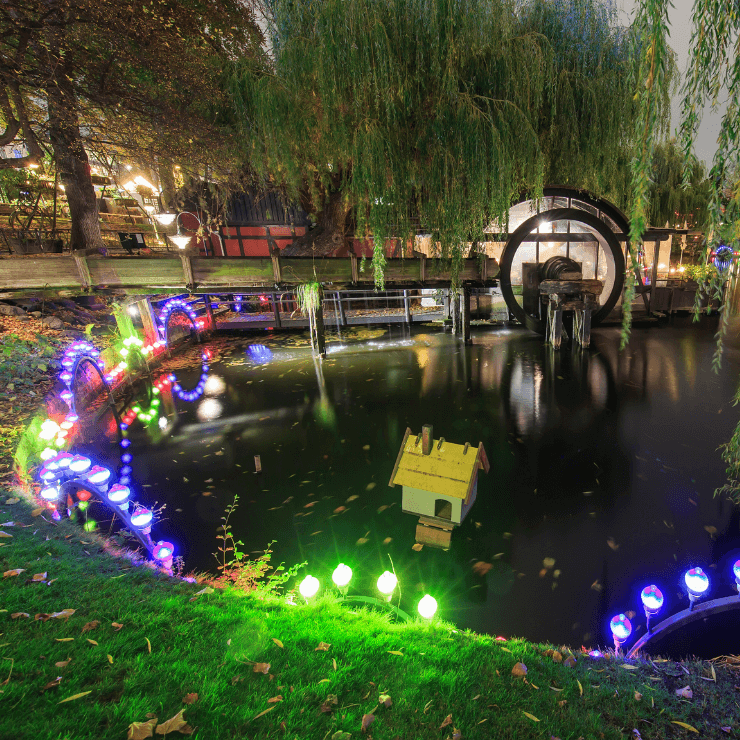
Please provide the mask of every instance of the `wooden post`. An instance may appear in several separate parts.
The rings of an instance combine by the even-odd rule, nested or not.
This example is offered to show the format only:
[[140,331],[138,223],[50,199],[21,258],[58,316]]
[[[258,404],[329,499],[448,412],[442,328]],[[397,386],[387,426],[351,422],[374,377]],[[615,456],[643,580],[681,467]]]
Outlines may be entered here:
[[448,288],[443,288],[443,320],[447,322],[450,318],[450,297]]
[[552,345],[554,349],[559,350],[562,339],[562,310],[560,306],[560,296],[553,294],[548,305],[548,324],[547,328],[548,334],[547,340]]
[[278,304],[275,297],[275,293],[274,292],[270,294],[272,303],[276,326],[280,329],[282,326]]
[[189,256],[185,254],[179,255],[181,259],[185,283],[186,288],[190,290],[194,287],[194,280],[192,266],[191,261]]
[[340,291],[336,291],[338,308],[339,313],[340,323],[342,327],[347,327],[347,321],[343,305]]
[[144,334],[144,341],[145,345],[152,345],[160,339],[157,329],[157,325],[152,306],[149,298],[143,298],[135,303],[140,315],[142,322]]
[[420,273],[419,277],[421,284],[424,284],[426,277],[426,255],[423,253],[421,253],[419,259],[420,263],[419,265]]
[[259,474],[262,470],[261,463],[261,456],[259,455],[255,455],[254,457],[255,467],[255,472]]
[[282,284],[282,277],[280,259],[280,249],[276,249],[271,251],[271,257],[273,269],[273,275],[276,285]]
[[208,324],[207,330],[211,331],[215,328],[215,324],[209,294],[204,294],[203,298],[205,303],[206,313]]
[[593,302],[591,294],[587,293],[584,296],[584,307],[582,310],[582,321],[581,330],[577,336],[577,340],[581,346],[586,348],[590,346],[591,317],[593,308]]
[[461,319],[460,314],[461,302],[459,296],[457,300],[450,298],[451,307],[452,329],[453,334],[459,334],[461,331]]
[[92,283],[90,274],[85,255],[74,253],[73,256],[80,276],[80,280],[83,286],[86,290],[90,288]]
[[404,288],[403,293],[404,308],[406,323],[411,325],[412,319],[410,309],[410,303],[408,295],[408,290]]
[[650,303],[651,309],[655,304],[655,294],[657,279],[660,241],[656,240],[654,243],[653,266],[651,278]]
[[352,284],[356,284],[359,280],[359,270],[357,258],[355,254],[350,254],[351,270],[351,280]]
[[463,339],[465,344],[471,344],[470,323],[471,319],[470,310],[470,288],[464,287],[461,294],[462,307],[461,305]]
[[317,340],[317,347],[319,355],[323,358],[326,356],[325,339],[325,330],[323,316],[323,291],[321,291],[321,295],[318,306],[315,313],[316,334]]

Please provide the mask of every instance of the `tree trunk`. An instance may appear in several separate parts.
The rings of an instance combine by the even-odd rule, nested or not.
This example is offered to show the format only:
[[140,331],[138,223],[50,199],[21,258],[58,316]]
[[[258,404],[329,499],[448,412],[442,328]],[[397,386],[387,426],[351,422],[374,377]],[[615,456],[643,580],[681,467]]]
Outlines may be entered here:
[[[354,234],[354,220],[352,209],[345,204],[342,193],[338,190],[330,193],[328,199],[325,203],[323,208],[317,215],[318,222],[316,226],[304,235],[294,240],[292,244],[281,251],[286,256],[327,256],[344,245],[347,239]],[[307,204],[302,206],[306,209],[311,207]]]
[[92,182],[88,157],[81,140],[74,93],[62,74],[58,74],[47,89],[47,96],[50,140],[53,147],[58,171],[68,201],[72,225],[71,244],[73,250],[81,250],[90,248],[99,249],[103,248],[96,197]]
[[175,182],[172,159],[163,159],[159,164],[158,172],[161,194],[161,203],[163,208],[169,212],[175,211],[177,206],[176,199],[176,192],[177,188]]

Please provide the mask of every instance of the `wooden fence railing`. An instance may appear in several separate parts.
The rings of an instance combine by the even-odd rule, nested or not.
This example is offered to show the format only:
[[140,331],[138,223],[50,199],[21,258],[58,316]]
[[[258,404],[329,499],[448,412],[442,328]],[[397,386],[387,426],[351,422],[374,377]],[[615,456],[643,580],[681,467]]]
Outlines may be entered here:
[[[215,258],[180,255],[161,255],[126,257],[106,257],[96,254],[79,253],[71,255],[31,255],[0,258],[0,290],[7,292],[28,292],[48,290],[79,292],[100,288],[118,289],[123,291],[140,292],[144,289],[159,292],[177,291],[208,292],[230,291],[240,289],[302,284],[316,277],[321,283],[330,283],[334,286],[373,284],[373,274],[370,266],[362,273],[357,257],[314,259],[310,257],[237,257]],[[388,260],[385,270],[386,283],[395,285],[441,287],[451,283],[449,264],[422,256],[417,258]],[[498,273],[498,263],[492,258],[466,258],[459,277],[462,282],[492,284]]]

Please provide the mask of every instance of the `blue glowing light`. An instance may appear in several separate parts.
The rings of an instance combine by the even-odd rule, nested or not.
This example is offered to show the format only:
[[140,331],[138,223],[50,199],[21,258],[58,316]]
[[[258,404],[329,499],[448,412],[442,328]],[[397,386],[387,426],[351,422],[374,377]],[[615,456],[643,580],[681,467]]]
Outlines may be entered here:
[[107,495],[108,495],[109,500],[123,510],[127,509],[130,496],[130,490],[127,486],[117,483],[111,487]]
[[686,572],[684,577],[687,588],[691,595],[697,597],[703,595],[707,590],[709,586],[709,579],[699,566],[691,569]]
[[632,626],[630,621],[623,613],[615,616],[611,619],[610,626],[612,634],[615,640],[621,643],[628,639],[632,632]]
[[184,390],[177,379],[176,375],[172,374],[169,375],[169,380],[171,384],[172,392],[180,399],[187,402],[193,402],[200,398],[204,391],[209,372],[209,366],[206,360],[206,354],[203,355],[202,373],[196,387],[188,391]]
[[138,507],[134,512],[131,518],[132,524],[137,527],[144,528],[150,525],[153,516],[151,511],[144,507]]
[[111,472],[109,469],[95,465],[90,471],[87,478],[90,483],[97,486],[104,486],[109,480],[111,476]]
[[714,264],[718,271],[722,272],[728,268],[733,258],[733,252],[732,248],[726,245],[720,245],[715,252]]
[[75,455],[69,464],[69,470],[76,474],[82,474],[91,469],[91,460],[87,457],[80,455]]
[[734,563],[733,568],[733,573],[736,580],[736,581],[740,582],[740,560],[738,560]]
[[42,489],[40,493],[41,498],[47,501],[55,501],[59,498],[60,490],[57,486],[49,486]]
[[131,442],[128,438],[124,438],[119,443],[121,447],[126,448],[130,446]]
[[642,590],[641,595],[641,600],[645,609],[648,613],[655,614],[663,607],[664,599],[662,592],[654,585],[649,585]]
[[272,351],[267,347],[263,345],[256,344],[247,346],[247,352],[251,360],[257,364],[264,364],[270,362],[273,357]]
[[123,463],[127,464],[131,462],[133,458],[132,454],[128,453],[126,453],[120,456],[122,457],[120,458]]
[[154,558],[161,561],[166,561],[172,558],[175,549],[172,543],[164,541],[159,541],[155,546],[153,552]]

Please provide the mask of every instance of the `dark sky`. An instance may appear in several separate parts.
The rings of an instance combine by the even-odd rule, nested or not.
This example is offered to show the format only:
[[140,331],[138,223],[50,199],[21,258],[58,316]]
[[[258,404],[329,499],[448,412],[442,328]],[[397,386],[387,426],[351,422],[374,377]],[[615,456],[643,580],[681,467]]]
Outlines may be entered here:
[[[668,18],[670,35],[669,44],[678,56],[678,67],[683,79],[688,63],[692,26],[692,12],[693,0],[672,0],[674,8],[669,8]],[[703,114],[695,145],[696,156],[707,164],[707,170],[711,167],[712,159],[716,150],[721,118],[726,107],[723,103],[715,113],[707,104]],[[632,17],[640,0],[616,0],[622,23],[627,24]],[[672,107],[672,127],[675,131],[680,119],[680,106],[681,98],[680,93],[674,96]]]

